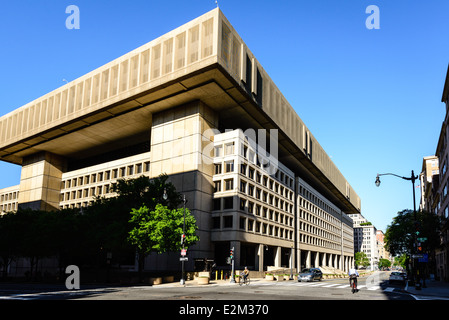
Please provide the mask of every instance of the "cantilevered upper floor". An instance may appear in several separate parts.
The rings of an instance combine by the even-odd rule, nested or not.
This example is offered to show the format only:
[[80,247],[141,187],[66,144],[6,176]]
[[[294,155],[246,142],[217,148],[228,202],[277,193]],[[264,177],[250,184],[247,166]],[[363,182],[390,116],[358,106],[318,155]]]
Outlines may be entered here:
[[65,85],[27,104],[0,118],[0,160],[21,164],[25,157],[44,151],[75,160],[109,152],[115,148],[126,146],[130,138],[137,142],[148,141],[152,118],[152,114],[194,100],[201,100],[219,114],[221,129],[252,128],[279,129],[279,160],[289,166],[293,171],[340,205],[347,213],[360,211],[361,204],[358,196],[248,48],[221,11],[217,8]]

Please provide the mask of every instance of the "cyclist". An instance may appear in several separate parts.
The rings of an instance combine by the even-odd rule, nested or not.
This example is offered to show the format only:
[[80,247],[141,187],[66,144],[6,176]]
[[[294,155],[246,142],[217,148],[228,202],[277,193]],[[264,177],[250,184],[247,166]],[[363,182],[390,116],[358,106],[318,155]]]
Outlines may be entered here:
[[351,268],[348,273],[349,277],[349,282],[352,289],[352,283],[356,284],[355,285],[355,290],[357,290],[357,278],[359,275],[359,274],[356,269],[352,268]]
[[249,274],[249,271],[247,267],[245,267],[244,271],[241,272],[241,276],[243,276],[243,279],[245,283]]

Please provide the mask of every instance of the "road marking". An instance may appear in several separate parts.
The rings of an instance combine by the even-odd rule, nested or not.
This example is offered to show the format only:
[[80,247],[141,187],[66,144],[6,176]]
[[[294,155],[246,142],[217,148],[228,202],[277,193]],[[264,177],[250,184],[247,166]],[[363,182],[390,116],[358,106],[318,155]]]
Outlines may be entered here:
[[321,283],[323,282],[319,283],[315,283],[308,286],[312,287],[316,287],[326,285],[326,283]]
[[336,284],[328,284],[322,287],[333,287],[341,285],[338,283]]
[[377,290],[381,288],[380,286],[373,286],[369,287],[366,289],[371,290],[374,291],[372,290]]

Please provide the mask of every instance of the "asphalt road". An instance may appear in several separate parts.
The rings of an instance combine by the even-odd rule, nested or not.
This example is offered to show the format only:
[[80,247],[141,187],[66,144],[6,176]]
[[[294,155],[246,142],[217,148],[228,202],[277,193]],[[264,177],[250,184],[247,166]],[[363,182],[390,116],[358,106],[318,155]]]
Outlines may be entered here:
[[113,287],[81,285],[80,290],[67,290],[64,286],[40,285],[30,285],[20,284],[0,286],[0,300],[130,300],[190,300],[194,301],[201,300],[289,300],[393,300],[414,300],[411,296],[402,292],[402,284],[389,284],[385,273],[378,273],[375,277],[359,279],[359,291],[353,294],[349,286],[348,279],[334,279],[303,283],[295,281],[271,282],[260,279],[253,279],[249,286],[241,286],[227,282],[213,282],[209,285],[201,286],[189,281],[186,286],[182,286],[178,283],[167,284],[155,286],[121,286]]
[[273,319],[283,316],[290,317],[294,311],[299,315],[308,315],[312,309],[316,316],[332,316],[347,315],[348,311],[366,314],[378,314],[379,310],[389,310],[389,314],[396,311],[403,315],[404,309],[412,312],[414,307],[393,301],[406,300],[416,303],[412,295],[404,293],[402,284],[388,284],[386,273],[379,273],[373,278],[359,278],[359,292],[353,294],[350,289],[348,279],[332,279],[305,283],[294,281],[273,282],[262,279],[253,279],[248,287],[223,281],[213,282],[208,285],[197,285],[195,281],[189,281],[185,287],[175,283],[151,286],[142,285],[134,286],[105,286],[81,285],[80,290],[67,290],[64,285],[20,284],[0,284],[0,308],[6,312],[13,311],[15,315],[27,317],[42,314],[59,317],[61,313],[53,310],[65,310],[62,315],[79,316],[93,316],[94,313],[102,318],[115,317],[127,310],[131,312],[146,311],[150,317],[153,313],[165,315],[167,319],[204,318],[244,318],[251,316]]

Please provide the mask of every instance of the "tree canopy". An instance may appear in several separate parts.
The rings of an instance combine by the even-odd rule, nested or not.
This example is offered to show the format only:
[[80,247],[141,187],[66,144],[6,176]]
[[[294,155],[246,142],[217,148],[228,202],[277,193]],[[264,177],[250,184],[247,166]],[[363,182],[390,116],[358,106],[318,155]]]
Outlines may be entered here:
[[423,252],[430,252],[436,249],[440,244],[440,238],[439,231],[444,222],[442,217],[425,211],[421,211],[415,213],[411,210],[405,210],[398,212],[397,216],[393,218],[393,222],[387,228],[385,235],[385,247],[393,256],[405,254],[410,254],[413,250],[414,242],[415,238],[428,238],[421,244]]
[[[182,208],[178,208],[182,200],[174,185],[168,181],[168,175],[162,175],[153,179],[143,176],[135,179],[119,180],[114,184],[112,190],[118,194],[114,197],[97,197],[90,206],[80,209],[64,209],[49,212],[23,209],[0,216],[0,266],[3,270],[2,276],[6,276],[8,267],[13,260],[22,257],[28,257],[31,264],[30,275],[37,274],[38,260],[45,257],[55,257],[59,260],[60,274],[67,265],[74,264],[80,266],[87,265],[99,267],[113,261],[107,261],[107,256],[112,256],[115,264],[128,264],[134,260],[136,249],[139,255],[139,268],[145,256],[151,252],[159,253],[179,250],[184,219],[184,212]],[[191,245],[200,240],[196,235],[197,226],[194,216],[186,208],[186,244]],[[165,191],[167,199],[163,197]]]

